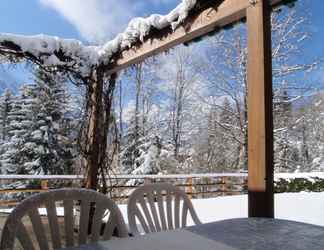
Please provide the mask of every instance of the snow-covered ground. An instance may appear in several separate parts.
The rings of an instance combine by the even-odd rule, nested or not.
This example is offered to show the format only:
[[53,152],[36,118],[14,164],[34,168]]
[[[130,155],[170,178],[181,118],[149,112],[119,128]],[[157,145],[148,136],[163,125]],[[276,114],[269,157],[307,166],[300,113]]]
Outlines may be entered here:
[[[284,193],[284,194],[275,194],[275,217],[277,218],[302,222],[324,226],[324,193]],[[192,200],[195,209],[201,221],[205,223],[215,221],[233,218],[248,217],[248,204],[247,195],[239,195],[237,196],[229,196],[206,199],[196,199]],[[126,205],[120,205],[120,209],[121,209],[125,219],[127,219]],[[193,222],[189,221],[189,226]]]
[[[277,218],[290,220],[314,224],[324,226],[324,193],[306,193],[293,193],[275,194],[275,217]],[[192,200],[195,209],[201,221],[205,223],[215,221],[233,218],[247,217],[248,206],[247,195],[239,195],[237,196],[229,196],[206,199],[196,199]],[[127,209],[126,205],[119,205],[127,224]],[[10,213],[12,209],[2,209],[0,212],[6,213]],[[59,215],[63,215],[64,211],[59,207],[57,211]],[[40,209],[40,214],[46,214],[46,209]],[[192,221],[189,218],[189,225],[192,225]]]

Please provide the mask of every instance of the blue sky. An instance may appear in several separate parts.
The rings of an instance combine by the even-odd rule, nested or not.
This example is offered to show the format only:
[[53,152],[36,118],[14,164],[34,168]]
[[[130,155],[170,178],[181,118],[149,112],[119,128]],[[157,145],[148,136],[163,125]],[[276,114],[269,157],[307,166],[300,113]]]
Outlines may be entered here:
[[[146,16],[153,13],[159,13],[163,14],[167,13],[177,5],[178,0],[101,0],[10,0],[0,0],[0,7],[1,11],[0,20],[0,32],[14,33],[28,35],[40,34],[40,33],[57,36],[65,38],[73,38],[81,40],[85,43],[98,44],[113,38],[116,34],[124,29],[131,18],[138,16]],[[19,66],[15,69],[11,69],[7,72],[14,76],[17,82],[26,81],[30,81],[31,77],[23,66]]]
[[310,32],[312,36],[311,43],[306,47],[307,55],[309,56],[320,55],[324,57],[324,7],[324,1],[322,0],[301,0],[296,4],[298,4],[298,8],[303,9],[301,8],[305,7],[307,12],[309,12],[309,23],[308,27]]
[[41,33],[45,33],[51,35],[55,35],[65,37],[71,37],[80,39],[80,36],[75,27],[66,21],[60,14],[53,10],[45,7],[39,1],[35,0],[28,0],[28,4],[26,4],[26,1],[16,0],[2,0],[0,3],[0,7],[2,11],[2,15],[0,15],[0,28],[1,32],[5,32],[23,34],[29,35]]
[[[164,14],[176,6],[179,0],[72,0],[29,0],[25,1],[17,0],[0,0],[0,7],[1,11],[0,20],[0,32],[5,32],[29,35],[42,33],[67,38],[74,38],[79,39],[86,43],[98,44],[110,39],[125,28],[128,22],[132,17],[139,16],[146,16],[153,13],[159,13]],[[305,57],[300,60],[306,60],[310,57],[317,56],[324,58],[324,0],[300,0],[298,3],[299,8],[307,7],[311,15],[309,28],[312,34],[312,42],[305,49]],[[15,70],[10,70],[18,81],[24,81],[29,78],[28,74],[21,67]],[[324,73],[319,70],[316,74],[316,78],[322,78],[324,83]]]
[[[98,31],[98,36],[106,39],[111,38],[119,31],[123,30],[130,19],[136,16],[146,16],[155,12],[166,13],[174,7],[179,2],[176,0],[138,0],[134,1],[130,0],[67,0],[30,0],[26,1],[16,0],[0,0],[0,8],[2,13],[0,16],[0,32],[6,32],[24,34],[28,35],[42,33],[68,38],[74,38],[90,42],[97,42],[93,35],[85,36],[90,29]],[[99,30],[98,26],[104,28]]]

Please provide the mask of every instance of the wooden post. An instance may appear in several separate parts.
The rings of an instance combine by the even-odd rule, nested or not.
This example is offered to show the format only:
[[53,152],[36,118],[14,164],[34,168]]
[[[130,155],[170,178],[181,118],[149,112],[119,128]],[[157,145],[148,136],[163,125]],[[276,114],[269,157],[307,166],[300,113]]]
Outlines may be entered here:
[[272,106],[272,66],[271,43],[271,24],[270,20],[271,8],[269,0],[251,0],[250,5],[247,9],[248,48],[248,70],[247,74],[248,86],[248,169],[249,173],[248,180],[248,185],[249,217],[274,217],[273,171],[273,129]]
[[98,174],[100,154],[101,138],[100,139],[101,131],[101,126],[103,119],[102,99],[103,91],[103,73],[99,70],[94,70],[89,81],[89,91],[90,97],[88,110],[89,122],[87,133],[87,141],[85,158],[86,166],[86,171],[85,188],[97,190],[98,178]]
[[43,190],[47,190],[48,188],[48,180],[42,180],[41,183],[41,189]]
[[209,180],[211,179],[207,177],[208,178],[203,178],[203,180],[207,180],[205,182],[206,186],[202,186],[203,190],[202,191],[203,193],[202,198],[205,198],[209,196],[209,193],[208,193],[210,190],[209,183],[211,183],[213,182]]
[[153,183],[152,182],[152,179],[150,178],[144,178],[144,185],[149,184]]
[[186,183],[187,187],[186,188],[186,192],[188,195],[189,199],[192,199],[193,188],[192,187],[193,181],[192,177],[188,178],[187,177]]
[[221,177],[221,195],[224,196],[225,196],[226,192],[225,194],[226,190],[226,186],[227,178],[225,177]]

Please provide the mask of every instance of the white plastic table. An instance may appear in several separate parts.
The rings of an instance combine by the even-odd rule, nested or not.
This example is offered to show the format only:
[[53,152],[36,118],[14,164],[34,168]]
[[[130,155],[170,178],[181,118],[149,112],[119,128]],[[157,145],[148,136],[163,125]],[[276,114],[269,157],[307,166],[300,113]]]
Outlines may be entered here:
[[277,250],[281,249],[286,250],[324,250],[324,227],[308,224],[290,221],[273,219],[253,218],[247,218],[243,219],[235,219],[227,220],[211,223],[170,231],[149,234],[135,237],[105,241],[68,249],[75,250],[176,250]]

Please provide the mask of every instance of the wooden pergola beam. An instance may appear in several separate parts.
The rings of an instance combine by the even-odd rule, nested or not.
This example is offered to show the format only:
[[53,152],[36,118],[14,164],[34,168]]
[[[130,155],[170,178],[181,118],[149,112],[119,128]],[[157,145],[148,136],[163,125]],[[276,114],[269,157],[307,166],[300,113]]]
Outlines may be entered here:
[[271,41],[271,7],[268,0],[258,0],[247,8],[248,52],[248,66],[247,70],[248,92],[248,170],[249,217],[274,217],[274,203],[273,180],[274,171],[273,164],[273,127],[272,94],[272,64]]
[[173,32],[169,29],[162,30],[149,35],[147,39],[142,43],[140,43],[125,51],[115,57],[114,64],[110,66],[109,74],[117,72],[134,64],[142,62],[149,57],[167,50],[180,44],[192,41],[196,38],[203,36],[213,31],[234,23],[245,17],[247,18],[248,34],[248,137],[248,161],[249,217],[274,217],[273,168],[273,128],[272,105],[272,68],[271,45],[271,25],[270,20],[271,8],[288,1],[280,0],[227,0],[221,1],[215,0],[215,5],[190,16],[183,25],[179,27]]
[[[254,0],[227,0],[223,1],[215,0],[212,6],[196,14],[190,15],[183,25],[180,26],[173,32],[169,27],[149,35],[144,41],[137,44],[115,56],[114,60],[114,64],[109,66],[107,73],[110,74],[116,73],[134,64],[139,63],[152,56],[168,50],[180,44],[186,43],[203,36],[215,30],[220,29],[226,25],[230,25],[243,19],[246,15],[246,10]],[[272,6],[280,5],[285,0],[269,0]]]

